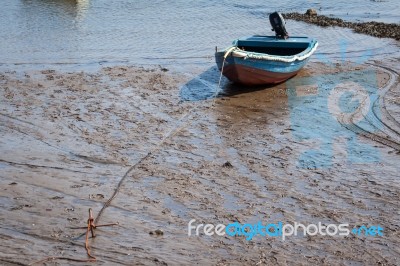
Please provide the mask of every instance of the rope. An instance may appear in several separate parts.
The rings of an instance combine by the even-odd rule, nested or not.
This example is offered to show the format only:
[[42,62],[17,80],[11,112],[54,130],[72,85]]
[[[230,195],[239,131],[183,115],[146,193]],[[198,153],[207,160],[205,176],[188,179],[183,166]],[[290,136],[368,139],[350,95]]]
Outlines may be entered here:
[[245,51],[235,46],[231,47],[228,51],[233,48],[234,48],[232,55],[236,57],[241,57],[246,59],[248,58],[262,60],[266,60],[282,62],[289,63],[293,62],[297,60],[301,61],[309,57],[314,53],[318,46],[318,42],[314,42],[312,48],[306,53],[302,55],[284,56],[278,56],[260,53],[252,52]]
[[[110,206],[111,202],[113,201],[119,192],[122,185],[125,180],[132,171],[140,164],[145,160],[153,153],[157,151],[164,143],[167,139],[175,134],[180,131],[183,127],[183,125],[179,127],[172,128],[154,148],[147,152],[147,154],[143,157],[136,163],[129,168],[120,180],[115,189],[111,197],[104,203],[95,220],[94,221],[92,215],[92,211],[93,210],[89,209],[89,215],[88,224],[86,232],[85,241],[85,248],[87,253],[88,259],[76,259],[65,257],[48,257],[39,261],[34,262],[29,265],[45,262],[51,260],[63,260],[79,262],[91,262],[96,261],[96,258],[91,254],[89,244],[89,232],[91,232],[94,237],[94,233],[93,229],[97,227],[103,226],[118,225],[116,224],[96,225],[99,221],[106,208]],[[179,122],[182,122],[190,113],[194,108],[192,108],[179,119]],[[80,229],[78,228],[72,228],[75,229]]]
[[220,89],[220,86],[222,78],[224,68],[224,64],[225,64],[226,59],[224,56],[222,67],[220,72],[220,76],[219,79],[217,91],[221,90]]
[[219,79],[218,86],[217,90],[214,96],[216,96],[216,95],[219,91],[220,90],[220,86],[222,78],[224,67],[226,59],[229,55],[233,51],[238,47],[235,46],[233,46],[228,49],[227,50],[224,55],[223,58],[223,62],[221,70]]
[[[180,131],[187,125],[183,122],[191,113],[198,106],[195,106],[187,111],[178,121],[178,126],[173,128],[165,134],[162,139],[154,148],[147,152],[145,156],[141,158],[138,162],[133,165],[127,170],[118,183],[113,193],[109,199],[104,203],[95,220],[94,221],[92,215],[92,211],[93,210],[89,209],[89,217],[88,222],[85,239],[85,248],[87,253],[88,259],[77,259],[65,257],[48,257],[42,260],[35,262],[29,265],[41,263],[51,260],[63,260],[79,262],[93,262],[97,260],[91,253],[89,243],[89,232],[91,232],[94,238],[94,229],[97,227],[103,226],[118,225],[116,224],[96,225],[100,220],[102,215],[107,207],[109,207],[111,203],[116,197],[119,192],[122,185],[125,180],[134,169],[154,153],[159,150],[164,143],[168,139]],[[214,94],[214,98],[213,103],[215,102],[215,98],[219,91],[225,62],[227,57],[236,47],[230,47],[224,55],[223,66],[222,64],[221,75],[219,81],[218,86]]]
[[[99,221],[104,211],[111,203],[117,195],[124,181],[133,170],[145,160],[152,154],[159,150],[166,140],[178,132],[184,127],[182,126],[179,127],[176,127],[171,129],[170,131],[166,133],[161,141],[143,157],[136,163],[133,165],[128,169],[120,180],[115,189],[114,192],[110,198],[104,203],[95,220],[96,225]],[[182,122],[190,113],[194,108],[192,108],[186,113],[178,120],[178,123],[182,123]]]
[[[183,122],[196,107],[196,105],[186,113],[178,120],[178,124],[182,122],[182,125],[171,129],[170,131],[166,133],[161,141],[151,150],[135,164],[131,166],[120,180],[115,189],[112,195],[104,204],[102,208],[99,212],[95,220],[95,224],[98,223],[105,209],[110,205],[113,200],[117,195],[124,181],[127,177],[132,171],[152,154],[159,150],[166,140],[180,131],[185,125]],[[217,88],[213,96],[214,101],[212,102],[214,103],[216,96],[219,92],[222,78],[223,71],[226,59],[231,53],[231,52],[237,48],[236,46],[231,47],[225,52],[222,67],[220,76]]]

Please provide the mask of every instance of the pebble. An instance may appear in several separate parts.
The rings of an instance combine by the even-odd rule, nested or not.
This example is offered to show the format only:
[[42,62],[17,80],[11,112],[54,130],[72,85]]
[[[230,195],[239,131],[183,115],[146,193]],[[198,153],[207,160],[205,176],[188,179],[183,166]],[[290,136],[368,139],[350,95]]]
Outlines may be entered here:
[[156,231],[150,231],[149,234],[152,235],[158,235],[159,236],[164,235],[164,232],[162,230],[158,229],[154,230]]
[[314,9],[308,9],[305,14],[309,16],[317,16],[317,11]]
[[226,162],[221,166],[228,168],[232,168],[234,166],[228,161]]

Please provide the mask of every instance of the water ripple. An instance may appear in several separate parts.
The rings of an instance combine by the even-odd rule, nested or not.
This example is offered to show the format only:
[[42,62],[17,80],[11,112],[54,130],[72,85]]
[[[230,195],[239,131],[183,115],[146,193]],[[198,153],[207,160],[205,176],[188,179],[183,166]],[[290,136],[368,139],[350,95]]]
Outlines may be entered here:
[[[244,4],[239,1],[224,1],[216,3],[209,1],[180,1],[172,3],[159,0],[150,4],[146,1],[110,0],[91,1],[87,0],[6,0],[2,5],[0,37],[0,64],[60,64],[104,62],[129,62],[133,64],[164,64],[168,65],[185,64],[210,64],[215,46],[226,47],[237,37],[255,34],[271,35],[267,14],[278,9],[284,12],[296,10],[301,11],[308,7],[322,8],[322,13],[330,13],[347,18],[340,10],[359,10],[347,17],[363,18],[362,12],[370,12],[372,6],[381,12],[386,12],[384,17],[391,21],[398,19],[396,8],[400,5],[396,1],[380,2],[368,2],[368,8],[363,1],[341,1],[333,3],[313,3],[309,1],[271,1],[267,3],[258,0],[249,1]],[[325,60],[340,60],[345,57],[349,58],[366,57],[363,53],[368,50],[368,57],[377,57],[400,52],[395,41],[375,38],[353,33],[348,29],[332,28],[323,29],[298,22],[288,20],[287,25],[290,35],[308,35],[316,37],[320,41],[319,56]],[[170,60],[153,58],[175,58]],[[371,18],[376,19],[376,15],[370,14]]]

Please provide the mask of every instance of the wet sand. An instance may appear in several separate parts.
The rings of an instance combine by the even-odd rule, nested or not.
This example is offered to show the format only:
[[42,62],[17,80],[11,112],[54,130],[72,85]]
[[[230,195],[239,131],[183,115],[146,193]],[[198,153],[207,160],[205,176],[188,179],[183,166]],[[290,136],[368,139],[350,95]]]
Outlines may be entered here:
[[[210,70],[210,78],[192,77],[157,67],[149,69],[127,66],[106,67],[96,72],[66,72],[51,70],[0,73],[0,133],[1,204],[0,223],[0,262],[6,265],[29,264],[47,257],[87,258],[84,246],[84,237],[77,237],[86,230],[76,230],[69,227],[85,226],[89,207],[97,214],[122,179],[119,192],[100,218],[100,223],[119,222],[119,226],[96,229],[97,237],[89,240],[92,253],[98,261],[89,265],[135,264],[156,265],[198,264],[231,265],[317,265],[362,265],[369,264],[398,265],[400,256],[399,211],[400,102],[398,70],[371,65],[355,66],[350,64],[332,65],[311,62],[298,76],[288,82],[269,88],[245,89],[226,84],[217,99],[186,101],[183,92],[192,91],[191,84],[200,83],[212,94],[218,77],[215,68]],[[193,218],[199,223],[264,222],[347,223],[354,225],[381,225],[385,229],[383,237],[350,236],[346,237],[299,236],[285,240],[257,236],[249,242],[242,237],[187,237],[187,224]],[[327,95],[315,93],[315,84],[322,88],[337,82],[369,83],[371,76],[377,79],[376,102],[380,103],[379,115],[368,115],[365,124],[357,125],[349,121],[340,121],[331,128],[324,122],[329,115],[326,106],[318,104]],[[331,154],[323,150],[302,160],[307,151],[317,149],[322,141],[332,149]],[[86,263],[57,260],[47,263],[51,265],[82,265]],[[291,97],[294,90],[298,95],[315,95],[309,98]],[[348,149],[350,140],[357,142],[353,152]],[[299,118],[307,120],[309,127],[297,123]],[[368,158],[360,162],[350,160],[352,154],[357,158]],[[332,130],[331,140],[318,135],[328,134]],[[163,230],[163,235],[156,234],[155,230]]]

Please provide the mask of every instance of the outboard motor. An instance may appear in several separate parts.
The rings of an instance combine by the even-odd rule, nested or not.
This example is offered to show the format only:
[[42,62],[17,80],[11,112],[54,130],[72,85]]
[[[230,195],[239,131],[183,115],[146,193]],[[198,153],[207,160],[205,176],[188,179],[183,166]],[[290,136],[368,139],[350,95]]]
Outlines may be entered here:
[[272,27],[272,31],[275,31],[276,35],[277,38],[282,39],[287,39],[289,36],[286,30],[285,25],[286,24],[284,19],[282,15],[278,12],[273,12],[275,13],[271,13],[269,16],[270,23]]

